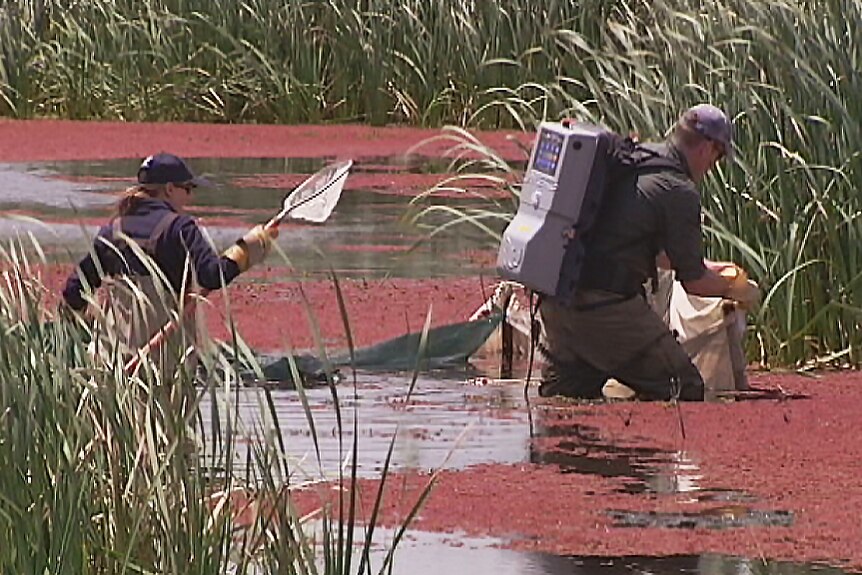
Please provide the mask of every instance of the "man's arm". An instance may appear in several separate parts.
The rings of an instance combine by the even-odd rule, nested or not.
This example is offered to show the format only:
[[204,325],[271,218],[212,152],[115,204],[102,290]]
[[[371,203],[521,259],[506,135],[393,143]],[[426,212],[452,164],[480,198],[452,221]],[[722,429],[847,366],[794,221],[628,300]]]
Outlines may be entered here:
[[189,217],[183,216],[175,223],[181,244],[185,246],[193,265],[198,283],[203,288],[210,290],[220,289],[234,280],[240,273],[240,269],[235,261],[218,254],[207,240],[194,220]]
[[760,299],[760,290],[757,284],[748,278],[747,274],[742,268],[730,262],[715,262],[704,260],[706,272],[698,279],[682,282],[685,291],[691,294],[706,297],[720,297],[738,302],[745,308],[750,309],[757,305]]
[[[699,278],[680,281],[688,294],[704,297],[725,297],[729,287],[728,279],[720,275],[719,271],[727,265],[733,265],[719,262],[714,262],[704,259],[703,262],[705,269]],[[671,270],[673,266],[666,252],[662,251],[657,255],[656,264],[659,269],[667,270]]]
[[704,297],[726,297],[730,288],[730,284],[726,278],[721,276],[714,269],[710,267],[707,261],[707,266],[700,278],[681,282],[686,292],[692,295]]
[[[743,273],[733,262],[717,262],[705,259],[703,261],[705,269],[699,278],[680,281],[688,294],[704,297],[719,297],[738,300],[741,298],[747,301],[753,296],[752,290],[756,290],[756,285],[745,276],[741,282],[735,280],[736,273]],[[658,268],[668,270],[672,269],[672,264],[666,253],[662,250],[657,257],[656,264]],[[731,267],[737,272],[731,277],[721,273]],[[743,288],[742,284],[750,284],[749,289]]]

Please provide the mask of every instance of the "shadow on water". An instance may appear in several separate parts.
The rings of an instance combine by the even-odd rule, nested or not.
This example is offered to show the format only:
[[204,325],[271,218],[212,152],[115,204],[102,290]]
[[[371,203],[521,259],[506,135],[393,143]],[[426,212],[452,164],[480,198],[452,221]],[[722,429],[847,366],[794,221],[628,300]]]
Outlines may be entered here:
[[559,466],[561,473],[574,473],[619,479],[619,487],[614,491],[635,495],[672,495],[685,502],[708,504],[705,509],[689,512],[663,512],[615,510],[607,511],[616,526],[646,528],[717,529],[758,526],[791,526],[795,517],[791,512],[780,510],[762,510],[754,507],[757,499],[750,494],[729,488],[703,488],[699,485],[702,478],[695,456],[684,451],[670,451],[646,447],[617,445],[603,441],[597,428],[579,424],[553,425],[539,426],[537,439],[530,443],[530,461],[538,464]]
[[627,556],[619,557],[563,556],[531,552],[524,552],[501,548],[499,540],[464,537],[456,534],[435,534],[415,531],[409,533],[396,552],[393,573],[407,575],[446,574],[495,575],[842,575],[849,572],[836,568],[815,564],[753,559],[716,554],[651,557]]

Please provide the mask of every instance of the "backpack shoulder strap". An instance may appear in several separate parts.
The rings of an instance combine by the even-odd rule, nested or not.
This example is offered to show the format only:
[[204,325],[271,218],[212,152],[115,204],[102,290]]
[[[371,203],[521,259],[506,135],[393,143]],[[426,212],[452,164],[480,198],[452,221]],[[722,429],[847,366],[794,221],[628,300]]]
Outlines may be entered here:
[[122,231],[122,218],[119,216],[116,217],[111,220],[111,236],[110,240],[116,245],[118,245],[121,243],[126,243],[121,239]]
[[158,222],[151,232],[148,238],[139,242],[142,248],[146,253],[152,257],[155,257],[155,250],[157,242],[164,234],[168,228],[179,216],[178,212],[168,211]]
[[[162,216],[154,227],[147,238],[141,239],[133,239],[140,247],[146,253],[151,257],[155,257],[155,250],[157,242],[164,234],[172,223],[180,216],[177,212],[169,211]],[[125,238],[123,238],[122,221],[122,217],[118,216],[111,221],[111,236],[110,240],[116,247],[121,249],[128,244]]]
[[634,143],[630,155],[630,166],[638,173],[661,171],[667,170],[679,173],[685,175],[685,171],[682,165],[676,160],[662,155],[640,144]]

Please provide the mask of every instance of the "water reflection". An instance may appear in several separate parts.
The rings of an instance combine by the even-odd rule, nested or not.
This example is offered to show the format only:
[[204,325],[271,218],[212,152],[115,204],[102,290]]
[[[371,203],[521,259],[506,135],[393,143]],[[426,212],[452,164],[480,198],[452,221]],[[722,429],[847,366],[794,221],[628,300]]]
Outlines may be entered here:
[[644,528],[719,529],[758,526],[790,526],[795,516],[789,511],[756,509],[752,504],[756,499],[749,494],[731,489],[702,489],[700,483],[702,476],[695,457],[687,451],[670,451],[646,447],[617,445],[604,441],[598,428],[568,421],[546,421],[546,416],[538,418],[537,437],[530,445],[530,461],[538,464],[559,466],[562,473],[576,473],[601,476],[620,480],[615,491],[631,494],[673,495],[678,503],[717,503],[699,511],[662,512],[646,511],[610,510],[608,514],[616,526]]
[[664,466],[664,473],[653,474],[647,481],[650,490],[657,493],[693,493],[701,490],[699,482],[703,477],[697,464],[692,456],[685,450],[672,452],[669,459]]
[[10,164],[0,164],[0,205],[7,209],[28,207],[36,205],[58,210],[101,208],[112,204],[116,200],[102,192],[108,187],[97,183],[82,183],[55,179],[55,173],[43,167],[33,167]]
[[[563,473],[577,473],[622,479],[619,491],[632,494],[648,492],[665,493],[676,493],[680,480],[672,463],[674,457],[672,452],[650,447],[616,445],[602,440],[599,428],[578,423],[546,424],[540,415],[535,433],[538,440],[531,443],[530,458],[531,463],[558,465]],[[549,443],[542,439],[553,439]]]
[[697,512],[640,512],[612,510],[608,513],[617,527],[658,528],[695,529],[725,529],[745,527],[790,527],[794,521],[794,514],[788,511],[778,510],[758,510],[745,505],[736,504],[713,507]]
[[[500,385],[477,387],[466,384],[466,375],[447,372],[424,375],[419,378],[410,404],[404,402],[410,381],[406,375],[359,374],[356,399],[348,382],[338,387],[344,426],[344,444],[350,446],[355,409],[359,433],[358,469],[361,477],[378,477],[393,435],[397,433],[392,469],[427,471],[444,465],[448,468],[462,468],[480,463],[521,463],[530,437],[519,385]],[[316,478],[318,469],[334,474],[342,462],[338,449],[337,421],[330,391],[324,388],[307,390],[307,395],[317,431],[321,454],[320,466],[316,460],[314,444],[305,412],[296,391],[274,390],[272,394],[279,425],[293,467],[305,470],[307,477]],[[251,388],[244,388],[231,393],[231,412],[236,407],[245,430],[249,432],[262,424],[264,415],[262,391]],[[204,429],[211,429],[213,397],[207,396],[201,410],[204,417]],[[218,400],[222,418],[228,407]],[[239,453],[236,461],[244,461],[244,454]]]
[[[664,495],[690,494],[688,501],[702,501],[705,496],[700,487],[702,476],[695,456],[684,450],[675,451],[637,445],[631,446],[615,444],[605,440],[599,428],[571,421],[552,419],[553,412],[539,412],[536,421],[535,438],[530,447],[530,461],[534,463],[556,465],[565,473],[579,473],[621,479],[621,485],[616,491],[632,494],[649,493]],[[708,496],[731,498],[727,491],[720,496],[710,492]]]
[[[357,162],[337,208],[325,225],[288,224],[283,227],[278,242],[293,266],[274,256],[266,263],[313,274],[332,267],[344,277],[438,277],[490,273],[491,257],[472,258],[472,254],[494,251],[487,235],[467,225],[458,233],[440,235],[432,242],[416,247],[425,232],[405,223],[404,217],[415,189],[409,194],[399,194],[399,174],[443,173],[448,163],[431,158],[364,158]],[[79,254],[89,247],[97,223],[106,219],[119,191],[132,184],[139,160],[0,164],[0,209],[19,210],[51,223],[45,226],[0,217],[0,240],[26,231],[38,239],[54,261],[68,262],[68,252]],[[327,163],[329,159],[313,158],[258,159],[254,158],[211,159],[194,158],[193,167],[209,176],[219,187],[196,191],[192,214],[199,217],[218,247],[234,241],[246,227],[267,219],[277,211],[285,194],[298,182]],[[461,208],[489,208],[493,202],[475,198],[447,198],[446,204]],[[385,172],[394,175],[373,188],[358,187],[361,177]],[[83,217],[89,224],[80,226]]]
[[410,531],[407,539],[400,544],[395,554],[393,573],[399,575],[429,575],[443,573],[451,575],[681,575],[843,575],[846,571],[821,565],[745,558],[717,554],[685,555],[662,557],[605,557],[559,556],[541,553],[516,551],[499,547],[500,540],[465,537],[457,534],[436,534]]
[[588,557],[560,557],[544,555],[531,555],[528,560],[529,567],[520,573],[540,575],[561,575],[566,574],[595,575],[677,575],[681,573],[696,575],[807,575],[815,573],[837,575],[846,573],[840,569],[811,564],[752,559],[713,554],[661,557],[628,557],[610,558]]

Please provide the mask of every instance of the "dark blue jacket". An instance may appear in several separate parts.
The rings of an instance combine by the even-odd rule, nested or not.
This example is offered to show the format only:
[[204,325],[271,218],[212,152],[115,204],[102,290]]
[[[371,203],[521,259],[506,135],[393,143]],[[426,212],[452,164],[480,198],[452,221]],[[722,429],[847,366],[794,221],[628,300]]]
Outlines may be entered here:
[[[136,202],[131,212],[120,219],[122,233],[144,246],[162,222],[163,231],[153,238],[151,249],[147,250],[166,277],[175,294],[181,293],[185,266],[188,258],[195,273],[198,285],[209,290],[219,289],[230,282],[241,272],[235,262],[216,253],[195,222],[190,216],[178,214],[165,200],[143,198]],[[95,289],[101,285],[99,265],[104,275],[110,276],[133,275],[150,275],[146,267],[133,252],[120,238],[114,239],[114,226],[113,221],[100,229],[94,241],[93,250],[81,260],[76,271],[70,275],[63,291],[63,297],[70,307],[80,311],[87,306],[83,296],[85,278],[90,288]]]

